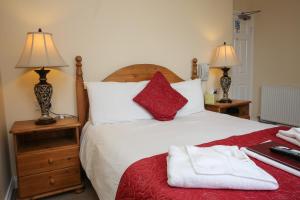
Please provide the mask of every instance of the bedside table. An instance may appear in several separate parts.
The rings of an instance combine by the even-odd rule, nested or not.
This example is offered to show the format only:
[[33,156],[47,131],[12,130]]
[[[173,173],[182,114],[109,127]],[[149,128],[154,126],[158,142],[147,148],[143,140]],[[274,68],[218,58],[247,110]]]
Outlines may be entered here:
[[218,103],[218,102],[214,104],[205,104],[205,108],[210,111],[222,113],[231,115],[242,118],[246,119],[250,119],[249,110],[249,105],[251,102],[252,101],[240,100],[232,100],[232,103]]
[[69,119],[71,118],[59,120],[55,124],[47,125],[35,125],[35,121],[18,121],[14,123],[10,131],[14,138],[14,143],[16,164],[18,180],[18,199],[35,199],[73,190],[78,193],[83,191],[83,184],[81,178],[81,174],[79,156],[79,128],[80,124],[77,119]]

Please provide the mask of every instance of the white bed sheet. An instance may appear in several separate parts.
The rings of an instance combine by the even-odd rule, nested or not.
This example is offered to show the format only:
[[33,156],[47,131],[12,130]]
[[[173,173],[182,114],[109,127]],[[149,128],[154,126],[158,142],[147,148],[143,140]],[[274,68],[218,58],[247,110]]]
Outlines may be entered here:
[[223,114],[208,111],[205,111],[183,117],[177,118],[173,121],[163,122],[152,120],[140,120],[132,122],[128,122],[111,124],[103,124],[93,125],[88,122],[84,127],[81,144],[80,157],[82,165],[86,173],[98,195],[101,200],[111,200],[115,198],[116,193],[119,182],[122,175],[131,164],[143,158],[167,152],[170,145],[196,145],[220,139],[223,139],[235,135],[240,135],[264,129],[274,127],[270,125],[257,122],[238,118]]

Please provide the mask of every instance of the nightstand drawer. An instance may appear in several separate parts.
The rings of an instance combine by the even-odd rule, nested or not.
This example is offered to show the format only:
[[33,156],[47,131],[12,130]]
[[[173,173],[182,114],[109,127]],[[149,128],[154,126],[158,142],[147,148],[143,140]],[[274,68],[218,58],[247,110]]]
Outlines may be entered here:
[[79,148],[77,147],[71,147],[69,148],[64,148],[66,149],[47,151],[48,152],[34,153],[22,154],[17,156],[18,169],[19,175],[20,177],[49,171],[78,165],[79,161],[79,157],[78,156],[79,152]]
[[242,116],[249,115],[249,105],[243,105],[245,106],[240,106],[239,109],[239,114]]
[[214,104],[205,104],[205,109],[206,109],[210,111],[222,113],[227,114],[238,117],[246,119],[250,119],[249,110],[249,105],[251,102],[252,101],[242,100],[232,100],[232,102],[230,103],[218,103],[218,102]]
[[80,184],[81,184],[80,170],[79,166],[75,166],[77,167],[66,168],[61,170],[57,170],[36,175],[21,177],[19,181],[19,197],[23,198],[40,194],[53,191],[67,187],[74,186]]

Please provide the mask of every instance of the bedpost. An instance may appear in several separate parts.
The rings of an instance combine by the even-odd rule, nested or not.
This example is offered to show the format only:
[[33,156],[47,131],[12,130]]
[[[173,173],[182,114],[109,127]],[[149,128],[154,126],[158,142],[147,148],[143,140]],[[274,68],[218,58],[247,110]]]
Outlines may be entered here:
[[200,77],[198,75],[197,62],[198,62],[197,58],[194,58],[192,61],[192,74],[191,79],[193,80]]
[[76,56],[75,60],[76,62],[76,91],[77,107],[78,119],[81,124],[81,128],[82,128],[87,120],[88,111],[87,94],[87,93],[84,87],[83,75],[82,70],[82,57],[80,56]]

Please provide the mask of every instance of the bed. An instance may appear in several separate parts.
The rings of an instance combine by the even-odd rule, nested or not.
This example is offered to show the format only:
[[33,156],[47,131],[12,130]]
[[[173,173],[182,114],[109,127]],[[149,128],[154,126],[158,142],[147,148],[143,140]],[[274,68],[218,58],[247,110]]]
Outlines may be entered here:
[[[81,56],[76,56],[76,84],[78,117],[82,127],[80,157],[83,168],[101,200],[120,199],[225,199],[244,197],[250,199],[262,198],[267,199],[273,194],[278,199],[292,198],[296,199],[300,197],[300,183],[298,178],[285,172],[263,164],[258,161],[258,165],[268,169],[275,173],[279,183],[284,177],[289,179],[281,189],[276,191],[253,192],[228,190],[189,189],[173,188],[169,187],[166,182],[165,171],[166,153],[170,145],[196,145],[229,144],[248,145],[269,139],[278,131],[278,127],[214,112],[206,111],[196,113],[183,117],[178,117],[171,121],[163,122],[150,119],[119,123],[108,123],[93,125],[89,120],[89,105],[87,93],[84,85]],[[184,81],[180,77],[166,67],[148,64],[141,64],[124,67],[108,76],[102,81],[127,82],[135,82],[149,80],[156,71],[160,71],[171,83]],[[193,58],[192,67],[192,78],[197,78],[197,60]],[[291,187],[287,187],[289,183],[293,183]],[[144,169],[145,173],[141,173]]]

